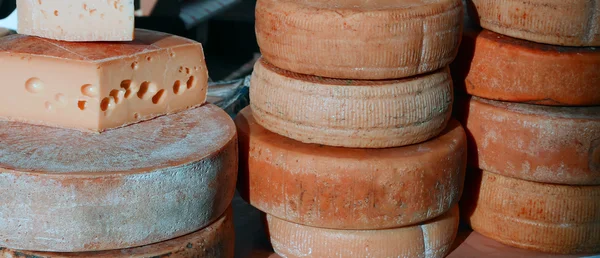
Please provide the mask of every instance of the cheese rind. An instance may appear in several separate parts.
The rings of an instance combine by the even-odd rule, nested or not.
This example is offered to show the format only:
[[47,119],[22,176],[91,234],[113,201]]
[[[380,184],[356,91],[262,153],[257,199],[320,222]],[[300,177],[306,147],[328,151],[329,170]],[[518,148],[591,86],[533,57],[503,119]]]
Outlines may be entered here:
[[463,15],[461,0],[442,0],[426,1],[422,0],[400,1],[379,0],[375,1],[269,0],[258,0],[256,8],[256,28],[257,40],[264,58],[278,67],[298,73],[335,78],[352,79],[387,79],[402,78],[437,70],[446,66],[455,58],[460,41]]
[[461,199],[462,218],[470,223],[471,227],[479,233],[504,244],[521,248],[551,253],[576,254],[591,254],[600,252],[600,186],[570,186],[538,183],[502,176],[491,172],[476,170],[469,170],[465,187],[465,198]]
[[452,81],[448,68],[443,69],[430,74],[401,80],[368,81],[328,79],[299,74],[280,69],[262,59],[255,66],[250,89],[251,104],[257,122],[269,130],[279,134],[302,142],[353,148],[380,148],[404,146],[425,141],[437,136],[446,126],[451,117],[453,98]]
[[3,94],[0,95],[0,119],[88,131],[103,131],[154,118],[162,115],[175,113],[203,104],[206,99],[208,76],[201,44],[191,40],[163,33],[136,29],[136,41],[123,43],[81,43],[52,41],[36,37],[21,35],[14,35],[0,38],[0,61],[5,65],[0,65],[0,75],[4,81]]
[[479,22],[482,27],[501,34],[530,41],[547,44],[569,46],[600,46],[600,0],[594,0],[586,1],[578,0],[471,0],[475,11],[474,16],[479,18]]
[[503,175],[536,182],[575,185],[600,185],[600,107],[555,107],[494,101],[473,97],[465,99],[457,99],[457,113],[462,121],[471,140],[469,144],[469,165]]
[[505,36],[486,30],[473,30],[465,31],[461,45],[459,55],[451,67],[457,89],[472,95],[488,99],[546,105],[569,106],[583,106],[600,105],[600,91],[598,87],[600,83],[600,49],[591,47],[583,48],[553,46],[526,41]]
[[68,41],[132,41],[134,38],[134,0],[119,0],[97,1],[75,0],[64,1],[48,0],[17,0],[18,22],[18,33],[46,38],[50,39]]
[[459,213],[456,205],[446,213],[432,220],[417,225],[399,228],[376,230],[338,230],[315,228],[292,223],[267,214],[267,223],[271,241],[274,249],[280,256],[289,258],[312,257],[416,257],[439,258],[445,257],[449,252],[457,233],[459,221]]
[[63,252],[75,252],[130,248],[172,239],[201,229],[219,217],[229,206],[234,194],[238,165],[237,140],[234,123],[224,111],[213,105],[206,105],[201,107],[100,134],[94,134],[4,121],[0,122],[0,190],[0,246],[12,249]]
[[296,223],[317,227],[340,229],[379,229],[405,226],[428,220],[447,212],[460,198],[466,165],[466,137],[462,128],[457,121],[451,121],[447,129],[438,137],[420,144],[399,148],[377,149],[352,149],[301,143],[268,131],[255,121],[250,108],[246,108],[239,113],[235,120],[240,140],[240,174],[238,187],[243,198],[252,205],[268,214]]
[[0,248],[0,258],[24,257],[55,258],[137,258],[158,257],[181,258],[213,258],[217,257],[228,258],[234,258],[234,235],[233,212],[230,207],[219,219],[205,228],[181,237],[154,244],[140,247],[126,249],[91,252],[61,253],[18,250]]

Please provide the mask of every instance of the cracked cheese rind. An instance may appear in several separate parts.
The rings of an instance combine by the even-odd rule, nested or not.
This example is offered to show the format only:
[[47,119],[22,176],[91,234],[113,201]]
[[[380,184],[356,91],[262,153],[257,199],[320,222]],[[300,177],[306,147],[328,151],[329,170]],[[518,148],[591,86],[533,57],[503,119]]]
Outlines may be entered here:
[[0,94],[0,119],[86,131],[101,132],[154,118],[158,116],[175,113],[203,104],[206,99],[208,76],[202,47],[200,43],[180,37],[158,32],[143,30],[136,30],[136,38],[133,42],[93,43],[86,43],[55,41],[26,35],[13,35],[0,38],[0,75],[3,79],[3,94]]
[[230,204],[234,194],[238,162],[236,129],[232,120],[223,110],[213,105],[208,105],[100,134],[93,134],[70,130],[31,125],[15,122],[0,121],[0,201],[0,246],[12,249],[63,252],[81,252],[129,248],[163,241],[194,232],[208,225],[222,215]]
[[314,144],[306,144],[272,133],[261,126],[253,119],[251,108],[246,108],[238,114],[235,120],[240,140],[240,181],[238,185],[242,196],[252,205],[268,214],[296,223],[317,227],[343,229],[380,229],[410,225],[431,219],[448,211],[460,198],[466,165],[466,137],[462,128],[457,121],[451,121],[446,130],[438,137],[424,143],[400,148],[374,149],[355,149],[323,146]]

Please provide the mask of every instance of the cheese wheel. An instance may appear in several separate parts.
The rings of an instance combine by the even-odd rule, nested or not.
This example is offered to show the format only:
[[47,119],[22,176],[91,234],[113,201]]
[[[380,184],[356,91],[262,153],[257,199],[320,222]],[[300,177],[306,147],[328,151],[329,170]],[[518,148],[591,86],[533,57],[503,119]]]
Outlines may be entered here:
[[403,1],[381,0],[372,1],[350,0],[325,1],[321,0],[258,0],[256,7],[256,33],[261,52],[266,59],[277,67],[299,73],[335,78],[350,79],[390,79],[407,77],[436,70],[446,66],[455,58],[460,41],[463,15],[462,0],[417,0]]
[[451,116],[453,99],[452,80],[447,68],[425,76],[393,81],[363,81],[328,79],[289,72],[278,68],[261,59],[256,65],[251,81],[250,94],[252,108],[257,122],[269,130],[279,134],[302,142],[353,148],[380,148],[404,146],[425,141],[438,135],[446,126]]
[[231,208],[215,222],[203,229],[181,237],[150,245],[127,249],[92,252],[64,253],[58,253],[16,250],[0,248],[0,258],[26,257],[29,258],[135,258],[158,257],[181,258],[213,258],[217,257],[226,258],[234,258],[234,229],[232,209]]
[[73,252],[121,249],[145,245],[181,236],[201,229],[219,217],[227,208],[233,198],[237,173],[237,138],[233,122],[227,114],[216,106],[211,104],[100,134],[93,134],[70,130],[0,121],[0,201],[0,245],[11,249],[62,252]]
[[416,257],[439,258],[445,257],[449,252],[457,233],[459,221],[458,207],[455,205],[450,211],[437,218],[418,225],[400,228],[377,230],[339,230],[316,228],[296,224],[267,215],[267,223],[271,241],[274,249],[280,256],[289,258],[302,257]]
[[474,97],[469,99],[459,100],[457,112],[461,118],[471,139],[469,143],[469,164],[474,167],[511,177],[538,182],[574,185],[600,185],[600,107],[553,107],[493,101]]
[[570,186],[539,183],[516,179],[485,171],[475,170],[469,170],[464,197],[461,201],[462,215],[465,220],[470,223],[473,229],[481,234],[507,245],[545,252],[571,254],[600,253],[600,186]]
[[296,223],[317,227],[340,229],[377,229],[398,227],[418,223],[438,216],[449,210],[460,198],[466,165],[466,137],[460,124],[453,120],[440,136],[428,142],[400,148],[376,149],[352,149],[301,143],[266,130],[257,123],[252,116],[251,109],[245,108],[236,118],[240,140],[240,171],[239,186],[242,197],[255,207],[271,215]]
[[474,17],[478,17],[481,27],[491,30],[495,32],[513,37],[535,42],[555,45],[572,46],[600,46],[600,0],[569,0],[565,1],[556,0],[472,0],[473,5]]
[[589,47],[585,48],[565,47],[546,45],[508,37],[486,30],[473,30],[465,31],[460,49],[460,54],[451,67],[457,88],[472,95],[489,99],[547,105],[572,106],[600,105],[600,72],[600,48]]

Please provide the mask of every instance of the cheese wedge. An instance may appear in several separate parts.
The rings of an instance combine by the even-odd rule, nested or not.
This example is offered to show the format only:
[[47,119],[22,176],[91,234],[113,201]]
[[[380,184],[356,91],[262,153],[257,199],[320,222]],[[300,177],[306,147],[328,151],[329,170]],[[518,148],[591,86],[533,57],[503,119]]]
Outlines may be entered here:
[[469,170],[465,187],[465,194],[461,202],[462,213],[460,217],[469,222],[473,229],[481,234],[504,244],[521,248],[551,253],[574,254],[591,254],[600,253],[600,186],[569,186],[538,183],[502,176],[491,172],[476,170]]
[[446,66],[455,58],[460,41],[463,18],[463,9],[461,0],[419,0],[401,1],[379,0],[372,1],[352,0],[336,0],[332,1],[312,0],[258,0],[256,7],[256,36],[263,56],[277,67],[299,73],[345,79],[387,79],[402,78],[437,70]]
[[446,126],[451,116],[453,99],[452,80],[447,68],[423,76],[400,80],[374,81],[342,80],[303,75],[279,69],[262,58],[255,66],[251,82],[250,92],[251,104],[257,122],[269,130],[279,134],[302,142],[354,148],[376,148],[395,147],[419,143],[437,136]]
[[546,105],[569,106],[577,106],[600,105],[600,75],[600,48],[588,47],[566,47],[546,45],[508,37],[490,31],[473,29],[465,31],[460,49],[460,54],[451,67],[457,89],[468,94],[488,99]]
[[0,75],[3,79],[3,94],[0,94],[0,119],[88,131],[103,131],[154,118],[158,116],[177,112],[203,104],[206,99],[208,76],[201,44],[191,40],[158,32],[143,30],[136,30],[136,41],[124,43],[79,43],[55,41],[24,35],[13,35],[0,38]]
[[457,113],[465,126],[470,139],[469,156],[469,164],[474,167],[503,175],[536,182],[575,185],[600,185],[600,107],[553,107],[492,101],[474,97],[469,99],[460,100]]
[[481,27],[488,29],[501,34],[530,41],[555,45],[572,46],[600,46],[600,0],[594,0],[585,1],[579,0],[569,0],[565,1],[553,0],[472,0],[474,8],[474,17],[478,17]]
[[378,229],[405,226],[432,219],[448,211],[460,198],[466,165],[466,137],[462,128],[458,122],[452,120],[448,127],[440,136],[425,143],[399,148],[377,149],[352,149],[301,143],[268,131],[255,121],[250,108],[244,108],[235,119],[240,140],[240,177],[238,186],[242,197],[252,205],[268,214],[296,223],[317,227],[340,229]]
[[237,140],[234,123],[224,111],[213,105],[206,105],[201,107],[100,134],[93,134],[5,121],[0,123],[0,198],[0,246],[12,249],[63,252],[75,252],[130,248],[160,242],[194,232],[208,225],[222,215],[230,204],[234,194],[237,174]]
[[162,242],[141,247],[117,250],[90,252],[62,253],[50,252],[28,251],[0,248],[0,258],[15,258],[19,257],[36,258],[140,258],[155,257],[184,258],[234,258],[234,235],[233,212],[230,207],[219,219],[207,227],[200,230],[184,236]]
[[291,258],[310,257],[320,258],[325,257],[415,257],[444,258],[449,252],[457,233],[459,221],[458,207],[455,205],[450,211],[437,218],[417,225],[400,228],[376,230],[338,230],[315,228],[292,223],[267,214],[267,221],[271,242],[276,253],[283,257]]
[[51,39],[69,41],[131,41],[134,37],[134,0],[112,0],[100,1],[78,0],[17,0],[18,20],[18,33],[42,37]]

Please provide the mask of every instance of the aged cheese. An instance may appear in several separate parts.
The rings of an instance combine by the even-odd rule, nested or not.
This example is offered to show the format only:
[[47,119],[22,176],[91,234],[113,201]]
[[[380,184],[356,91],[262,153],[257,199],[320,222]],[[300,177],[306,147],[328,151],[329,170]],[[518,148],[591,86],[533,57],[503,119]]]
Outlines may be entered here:
[[255,66],[250,89],[251,105],[257,122],[269,130],[302,142],[356,148],[379,148],[403,146],[422,142],[437,136],[446,126],[451,116],[453,99],[452,81],[449,70],[445,68],[429,75],[400,80],[380,81],[363,81],[330,79],[299,74],[277,68],[262,58]]
[[473,15],[479,18],[479,22],[482,27],[509,36],[546,44],[570,46],[600,46],[600,0],[569,0],[565,1],[555,0],[471,0],[475,10]]
[[14,122],[0,122],[0,198],[0,246],[20,250],[67,252],[92,251],[127,248],[149,244],[181,236],[201,229],[223,214],[233,198],[237,173],[237,140],[234,123],[226,113],[217,107],[209,104],[201,107],[100,134],[91,134],[77,131],[30,125]]
[[69,41],[131,41],[134,37],[134,0],[109,0],[105,1],[73,0],[17,0],[18,20],[18,33],[42,37],[51,39]]
[[461,201],[462,215],[463,219],[469,222],[474,230],[488,237],[507,245],[545,252],[575,254],[591,254],[600,252],[600,186],[570,186],[539,183],[516,179],[495,174],[490,172],[477,170],[469,170],[464,197]]
[[545,183],[551,183],[573,185],[600,185],[600,107],[554,107],[493,101],[474,97],[469,100],[457,100],[459,107],[457,112],[461,118],[471,139],[469,150],[469,165],[488,171],[521,179]]
[[541,44],[504,36],[487,30],[474,30],[465,30],[461,45],[459,55],[451,67],[457,88],[461,89],[472,95],[489,99],[547,105],[571,106],[582,105],[600,105],[600,55],[600,48],[588,47],[564,47]]
[[3,80],[3,94],[0,94],[0,118],[22,122],[91,131],[102,131],[153,118],[161,115],[178,112],[205,103],[208,77],[201,44],[187,39],[163,33],[143,30],[136,30],[136,41],[124,43],[85,43],[52,41],[36,37],[21,35],[14,35],[0,38],[0,76]]
[[441,258],[448,254],[456,236],[459,222],[459,215],[458,208],[456,204],[451,210],[441,216],[418,225],[400,228],[376,230],[338,230],[317,228],[294,224],[267,214],[267,221],[271,242],[276,253],[283,257],[291,258],[310,257],[414,257]]
[[141,247],[117,250],[90,252],[66,253],[28,251],[0,248],[0,258],[14,258],[18,257],[37,258],[145,258],[149,257],[190,258],[234,258],[234,230],[232,209],[230,208],[216,221],[207,227],[195,232],[181,237],[166,241]]
[[243,197],[252,205],[269,214],[293,222],[310,226],[339,229],[375,229],[397,227],[418,223],[439,216],[452,207],[460,198],[466,164],[466,137],[462,128],[457,121],[451,121],[447,129],[438,137],[430,141],[416,145],[399,148],[377,149],[352,149],[301,143],[266,130],[257,123],[252,116],[251,109],[245,108],[236,118],[240,143],[240,177],[238,186]]
[[461,0],[415,0],[403,1],[381,0],[368,1],[358,0],[338,0],[334,1],[312,0],[258,0],[256,8],[256,31],[258,43],[264,57],[278,67],[299,73],[345,79],[386,79],[401,78],[433,71],[446,66],[455,58],[460,40],[463,12]]

